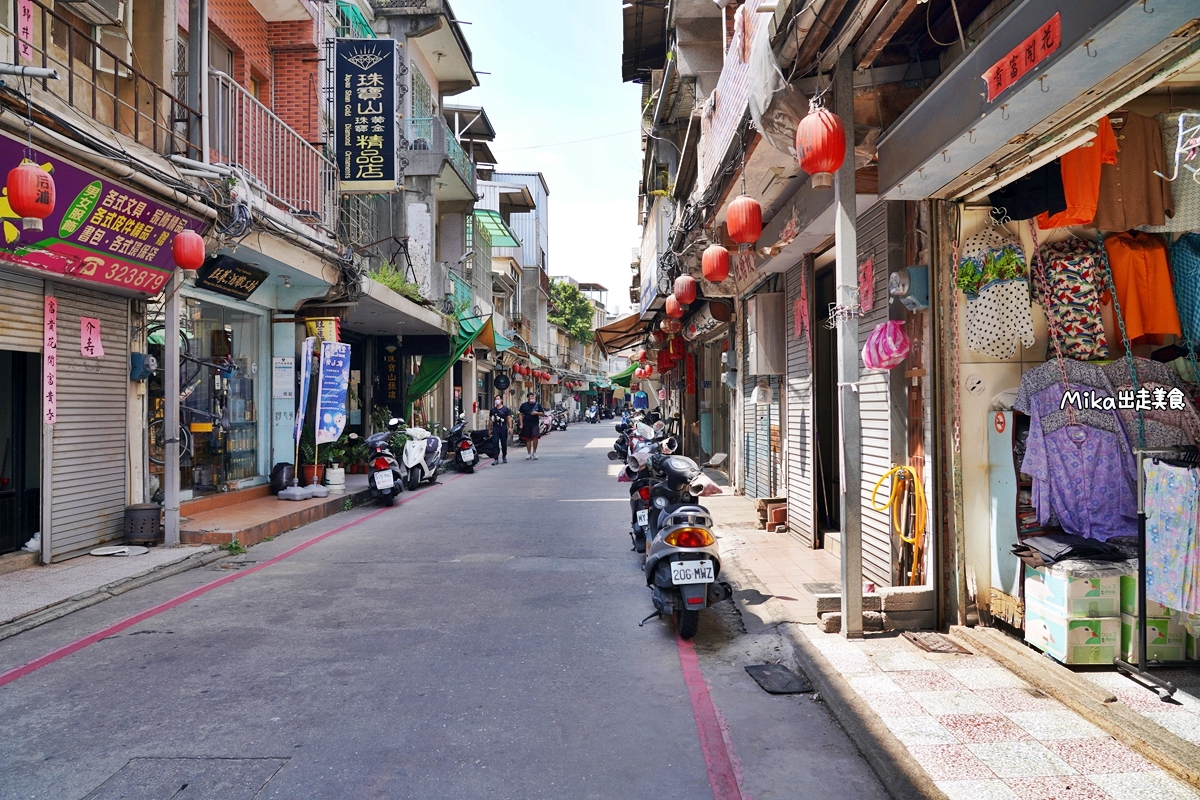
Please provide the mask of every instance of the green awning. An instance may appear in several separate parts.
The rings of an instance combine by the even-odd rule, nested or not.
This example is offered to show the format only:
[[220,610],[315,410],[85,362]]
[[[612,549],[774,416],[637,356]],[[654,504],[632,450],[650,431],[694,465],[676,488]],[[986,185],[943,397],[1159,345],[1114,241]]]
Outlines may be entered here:
[[522,247],[513,232],[503,220],[498,212],[486,209],[475,209],[474,214],[475,220],[491,235],[491,243],[493,247]]
[[508,339],[498,332],[494,332],[494,338],[496,346],[495,351],[497,353],[505,352],[515,346],[514,342]]
[[640,364],[635,361],[629,365],[626,369],[613,375],[609,376],[609,380],[614,384],[627,388],[630,386],[633,374]]
[[463,355],[468,347],[478,340],[480,345],[496,349],[501,344],[498,340],[509,341],[495,334],[492,316],[481,319],[470,318],[459,321],[459,328],[452,345],[452,352],[447,356],[426,356],[422,358],[420,370],[409,387],[406,396],[405,419],[411,418],[413,402],[429,393]]
[[339,29],[338,35],[349,38],[348,33],[358,38],[378,38],[367,20],[355,4],[339,0],[337,7],[347,25],[343,27],[349,30]]

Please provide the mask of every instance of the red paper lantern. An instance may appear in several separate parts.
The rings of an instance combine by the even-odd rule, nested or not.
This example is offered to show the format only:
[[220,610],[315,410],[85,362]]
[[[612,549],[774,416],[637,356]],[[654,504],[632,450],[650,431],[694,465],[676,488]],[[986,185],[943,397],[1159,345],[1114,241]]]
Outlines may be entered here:
[[846,154],[846,134],[841,120],[827,109],[810,104],[810,111],[798,124],[795,139],[795,146],[800,167],[811,176],[812,188],[831,188],[833,184],[833,175],[843,164]]
[[668,317],[674,319],[678,319],[682,317],[685,312],[679,302],[674,295],[668,295],[666,300],[665,311]]
[[205,244],[202,236],[191,230],[185,230],[176,234],[172,242],[172,255],[175,262],[180,268],[186,271],[196,271],[203,265],[205,258]]
[[646,349],[643,349],[638,352],[636,359],[639,363],[645,364],[648,360],[649,357]]
[[739,251],[749,249],[758,239],[762,233],[762,210],[759,202],[747,195],[741,195],[731,203],[728,210],[726,223],[728,232],[731,239],[739,244]]
[[665,343],[667,338],[665,333],[660,330],[652,330],[649,335],[650,341],[653,346],[658,347]]
[[681,305],[687,306],[695,301],[697,293],[697,287],[695,279],[688,275],[681,275],[674,281],[674,296]]
[[660,329],[665,333],[670,334],[679,333],[682,329],[682,323],[677,319],[666,318],[660,324]]
[[52,176],[32,162],[26,160],[8,173],[7,184],[7,194],[9,203],[14,213],[21,217],[23,230],[42,231],[42,221],[55,210],[55,186]]
[[658,352],[658,368],[660,373],[664,373],[669,371],[673,368],[674,364],[670,356],[669,350],[665,349]]
[[686,342],[681,338],[675,337],[670,340],[669,347],[669,353],[672,360],[678,360],[682,359],[685,353]]
[[704,250],[702,261],[702,270],[704,278],[713,283],[720,283],[729,277],[730,269],[730,253],[725,247],[714,243]]

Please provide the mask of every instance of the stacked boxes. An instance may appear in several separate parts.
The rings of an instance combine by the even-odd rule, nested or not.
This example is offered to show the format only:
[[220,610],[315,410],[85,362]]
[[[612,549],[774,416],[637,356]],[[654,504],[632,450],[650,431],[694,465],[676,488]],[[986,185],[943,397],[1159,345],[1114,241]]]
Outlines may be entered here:
[[[1147,600],[1147,659],[1151,661],[1178,661],[1185,657],[1187,632],[1184,627],[1171,622],[1171,609],[1156,602]],[[1121,609],[1122,615],[1121,650],[1123,659],[1135,661],[1138,654],[1137,620],[1139,595],[1137,589],[1137,574],[1121,576]]]
[[1025,640],[1064,664],[1112,664],[1121,642],[1120,595],[1120,568],[1103,569],[1087,564],[1087,575],[1077,574],[1064,564],[1057,564],[1047,567],[1025,567]]

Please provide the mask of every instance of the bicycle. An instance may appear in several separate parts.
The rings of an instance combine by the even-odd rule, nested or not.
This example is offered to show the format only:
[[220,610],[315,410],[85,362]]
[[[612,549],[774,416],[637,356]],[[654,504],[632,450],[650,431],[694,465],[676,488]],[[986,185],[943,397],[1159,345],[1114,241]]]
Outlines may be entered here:
[[[220,427],[223,432],[231,428],[220,413],[210,413],[184,404],[201,384],[203,367],[218,371],[230,378],[239,369],[229,356],[208,360],[197,358],[181,351],[181,362],[195,364],[196,368],[189,379],[180,387],[180,419],[178,437],[181,461],[189,459],[194,455],[194,441],[191,430],[192,417],[198,416]],[[158,466],[165,465],[167,440],[164,417],[155,415],[148,426],[148,444],[147,453],[149,461]],[[181,380],[187,370],[181,369]]]

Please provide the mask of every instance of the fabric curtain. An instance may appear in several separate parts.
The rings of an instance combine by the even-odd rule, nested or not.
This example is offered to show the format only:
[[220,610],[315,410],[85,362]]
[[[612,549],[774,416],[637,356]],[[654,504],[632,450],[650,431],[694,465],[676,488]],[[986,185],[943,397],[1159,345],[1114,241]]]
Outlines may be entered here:
[[478,340],[481,346],[487,346],[494,351],[497,347],[497,337],[494,332],[493,321],[490,316],[483,320],[473,319],[459,320],[459,330],[452,343],[451,354],[444,356],[423,356],[420,370],[406,391],[405,397],[404,416],[406,420],[411,418],[413,402],[431,392],[471,345]]

